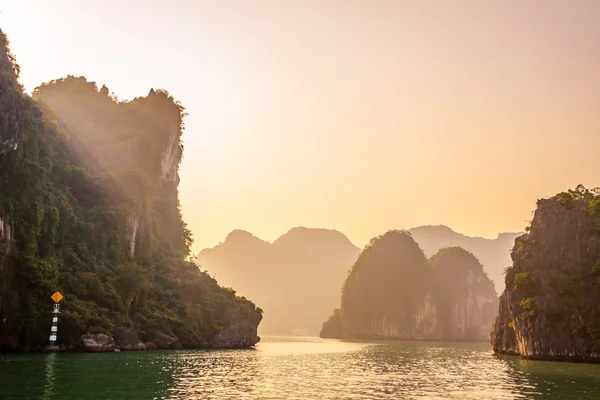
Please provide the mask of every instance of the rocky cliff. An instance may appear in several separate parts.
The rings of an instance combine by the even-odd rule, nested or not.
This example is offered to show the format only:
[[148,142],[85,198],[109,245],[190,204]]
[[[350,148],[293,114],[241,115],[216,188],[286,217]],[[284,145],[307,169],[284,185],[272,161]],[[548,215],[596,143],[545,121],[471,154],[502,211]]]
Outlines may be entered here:
[[439,321],[444,339],[453,340],[487,340],[495,318],[498,307],[498,298],[493,283],[484,272],[481,264],[474,255],[459,247],[444,248],[437,252],[430,260],[435,281],[437,304],[439,315]]
[[586,190],[581,184],[576,188],[539,201],[528,233],[518,238],[511,253],[513,264],[506,272],[506,286],[500,301],[499,312],[491,338],[494,352],[516,354],[530,358],[588,361],[600,359],[600,190]]
[[83,335],[105,335],[108,339],[117,326],[148,340],[157,330],[174,337],[182,346],[197,347],[226,346],[251,346],[257,342],[256,330],[262,316],[253,303],[218,285],[216,281],[186,260],[192,238],[181,217],[177,189],[179,181],[178,170],[182,155],[181,139],[185,108],[164,90],[150,90],[148,95],[122,102],[86,78],[71,76],[43,84],[28,97],[18,83],[18,67],[8,48],[5,36],[0,33],[0,349],[10,350],[47,345],[52,303],[49,296],[58,289],[64,294],[58,328],[58,343],[67,347],[81,342]]
[[431,269],[421,249],[407,232],[392,231],[372,240],[361,253],[343,285],[341,305],[341,322],[345,337],[423,339],[440,336],[437,320],[438,316],[433,295],[434,287]]
[[431,265],[408,231],[391,231],[381,236],[373,239],[360,254],[343,286],[341,305],[323,325],[321,337],[409,339],[485,340],[491,327],[496,294],[492,283],[482,270],[482,266],[473,255],[460,248],[443,249],[431,258]]

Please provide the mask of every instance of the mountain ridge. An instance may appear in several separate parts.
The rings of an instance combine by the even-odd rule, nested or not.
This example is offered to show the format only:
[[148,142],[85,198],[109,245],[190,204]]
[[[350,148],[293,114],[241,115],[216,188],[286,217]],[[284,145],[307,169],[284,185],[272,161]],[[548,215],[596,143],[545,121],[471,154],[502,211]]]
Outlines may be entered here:
[[[290,333],[297,329],[316,334],[332,309],[339,305],[339,289],[361,250],[342,232],[334,229],[299,227],[292,228],[271,242],[264,240],[245,230],[237,229],[230,232],[222,242],[210,248],[206,248],[197,253],[194,260],[224,285],[231,287],[240,294],[256,300],[266,313],[260,328],[273,333]],[[497,294],[501,292],[504,268],[510,264],[510,250],[518,233],[499,233],[497,239],[466,236],[444,225],[414,227],[408,230],[429,258],[442,248],[458,246],[474,254],[484,266],[484,271],[494,282]],[[313,297],[321,298],[321,302],[301,303],[310,288]],[[282,304],[287,304],[290,311],[286,313]],[[291,314],[304,315],[295,320]],[[263,281],[255,285],[249,281]],[[308,316],[311,312],[316,313],[315,317]]]
[[339,302],[339,295],[334,286],[340,286],[360,250],[342,233],[336,230],[320,228],[294,227],[272,242],[265,241],[246,231],[234,230],[219,244],[211,248],[203,249],[193,260],[210,274],[218,278],[220,283],[233,288],[238,294],[251,298],[259,303],[269,318],[265,318],[261,324],[261,330],[273,333],[291,333],[297,330],[317,334],[323,321],[335,304]]
[[[294,230],[327,231],[340,233],[353,245],[358,248],[360,248],[345,234],[341,231],[333,228],[313,228],[302,226],[292,227],[286,232],[282,234],[274,240],[270,241],[263,239],[249,231],[244,229],[233,229],[226,237],[224,241],[218,243],[211,247],[206,247],[200,250],[196,255],[203,251],[212,249],[225,243],[232,234],[243,236],[247,235],[269,244],[274,244]],[[506,238],[506,237],[515,238],[525,233],[526,232],[499,232],[495,238],[491,238],[480,236],[472,236],[456,231],[447,225],[439,224],[434,225],[420,225],[406,230],[412,235],[416,232],[432,229],[441,229],[446,230],[451,234],[467,239],[486,241],[493,241]]]
[[224,240],[211,247],[206,247],[199,251],[196,255],[197,256],[204,251],[212,250],[222,245],[237,239],[245,237],[251,238],[269,244],[275,244],[291,233],[304,230],[309,231],[325,231],[333,233],[338,233],[344,236],[344,237],[349,243],[358,248],[344,233],[338,230],[329,228],[313,228],[302,226],[297,226],[290,229],[276,238],[275,240],[271,241],[263,239],[244,229],[234,229],[228,233]]

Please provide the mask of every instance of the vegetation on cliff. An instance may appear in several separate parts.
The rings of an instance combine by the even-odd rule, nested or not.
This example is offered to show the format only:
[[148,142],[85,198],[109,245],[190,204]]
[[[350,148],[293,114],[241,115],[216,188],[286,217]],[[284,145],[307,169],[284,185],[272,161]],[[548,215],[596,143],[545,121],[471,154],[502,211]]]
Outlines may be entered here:
[[320,338],[339,338],[344,337],[344,332],[342,326],[341,310],[337,307],[333,312],[323,324],[320,334]]
[[379,338],[484,340],[491,327],[497,298],[493,284],[484,272],[482,266],[472,254],[458,247],[442,249],[428,261],[410,233],[405,231],[392,231],[371,240],[359,256],[343,286],[341,305],[322,326],[321,337],[358,337]]
[[550,198],[539,200],[528,233],[518,238],[512,251],[513,265],[506,270],[506,287],[500,301],[500,307],[491,339],[495,352],[520,354],[525,357],[582,360],[600,360],[600,215],[598,206],[600,202],[600,189],[589,190],[580,185],[575,189],[560,193]]
[[[373,330],[381,332],[372,336],[384,336],[388,324],[399,328],[398,335],[409,335],[414,325],[414,316],[432,291],[431,269],[422,251],[407,231],[390,231],[383,235],[372,239],[359,256],[342,288],[341,313],[344,329],[357,336],[372,335]],[[382,325],[381,328],[371,328],[375,325]]]
[[42,85],[35,90],[32,97],[26,95],[17,81],[18,69],[5,37],[0,31],[0,322],[0,348],[9,349],[47,345],[52,292],[59,290],[65,295],[59,326],[59,343],[75,343],[83,333],[109,332],[118,325],[134,330],[143,338],[155,330],[161,330],[178,337],[183,346],[207,346],[214,336],[232,325],[255,318],[257,311],[252,303],[219,286],[216,281],[186,259],[192,239],[182,220],[177,196],[178,168],[182,153],[181,138],[185,109],[165,91],[158,90],[130,101],[120,101],[84,78],[71,76]]

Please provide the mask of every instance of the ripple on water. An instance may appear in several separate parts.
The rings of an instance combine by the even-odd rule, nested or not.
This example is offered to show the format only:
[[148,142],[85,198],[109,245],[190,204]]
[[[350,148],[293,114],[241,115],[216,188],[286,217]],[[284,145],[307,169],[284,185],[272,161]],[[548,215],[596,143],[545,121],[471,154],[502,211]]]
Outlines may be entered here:
[[65,354],[5,356],[0,358],[0,398],[15,399],[45,398],[50,399],[153,399],[431,399],[600,399],[600,365],[575,364],[527,361],[512,357],[494,357],[486,343],[386,342],[356,342],[311,338],[267,337],[253,350],[176,351],[105,354]]

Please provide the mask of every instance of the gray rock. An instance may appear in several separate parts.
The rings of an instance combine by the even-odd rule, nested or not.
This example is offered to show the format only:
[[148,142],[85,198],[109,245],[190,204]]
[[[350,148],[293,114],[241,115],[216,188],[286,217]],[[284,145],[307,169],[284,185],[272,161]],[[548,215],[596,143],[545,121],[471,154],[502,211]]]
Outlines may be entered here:
[[150,340],[153,343],[160,349],[174,349],[181,348],[180,344],[178,343],[177,339],[164,333],[159,331],[155,331]]
[[88,352],[112,352],[117,347],[112,337],[105,334],[87,334],[81,336],[81,344],[84,350]]
[[125,351],[146,350],[146,345],[139,340],[137,334],[128,331],[121,327],[115,327],[112,332],[114,339],[116,343],[121,349]]
[[223,318],[227,323],[228,328],[214,336],[209,343],[210,347],[217,348],[247,348],[253,346],[261,340],[257,333],[257,328],[262,318],[262,313],[257,310],[253,303],[244,300],[239,307],[227,310]]
[[505,288],[500,301],[499,312],[491,338],[495,353],[517,354],[524,358],[533,359],[584,362],[600,362],[600,346],[597,335],[591,332],[598,331],[600,294],[597,285],[600,274],[600,189],[590,191],[579,185],[575,190],[560,193],[550,198],[539,200],[528,233],[517,238],[511,253],[513,265],[506,269]]
[[214,337],[211,342],[211,347],[222,348],[245,348],[253,346],[260,341],[260,337],[257,334],[256,327],[248,323],[239,323],[221,332]]
[[147,342],[144,343],[146,347],[147,350],[154,350],[158,349],[157,345],[155,343],[147,341]]

